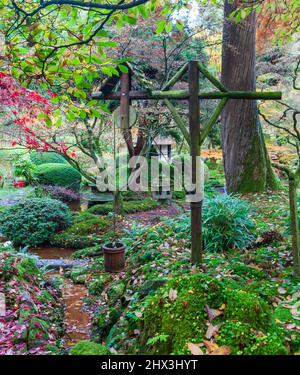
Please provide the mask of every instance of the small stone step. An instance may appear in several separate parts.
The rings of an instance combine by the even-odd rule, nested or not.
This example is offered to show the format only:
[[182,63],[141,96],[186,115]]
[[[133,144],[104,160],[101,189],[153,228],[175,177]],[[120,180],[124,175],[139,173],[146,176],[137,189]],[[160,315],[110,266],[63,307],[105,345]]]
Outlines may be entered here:
[[37,261],[37,265],[40,267],[44,267],[46,266],[52,269],[57,269],[62,268],[66,269],[67,268],[71,268],[75,266],[86,267],[89,263],[89,261],[85,260],[80,260],[60,259],[40,259],[38,260]]

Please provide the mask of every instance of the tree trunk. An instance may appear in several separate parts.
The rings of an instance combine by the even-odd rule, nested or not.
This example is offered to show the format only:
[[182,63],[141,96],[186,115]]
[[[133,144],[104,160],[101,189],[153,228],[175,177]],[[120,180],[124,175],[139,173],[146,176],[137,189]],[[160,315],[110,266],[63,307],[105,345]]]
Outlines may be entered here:
[[124,215],[123,201],[121,193],[118,189],[115,193],[114,191],[114,202],[113,200],[114,213],[120,215]]
[[[227,188],[228,192],[254,192],[263,191],[267,188],[277,188],[277,181],[275,174],[270,165],[270,161],[265,146],[261,127],[258,117],[257,104],[255,100],[229,100],[224,109],[222,115],[222,143],[224,159],[224,164]],[[222,50],[222,82],[229,90],[250,91],[255,91],[256,87],[256,71],[255,67],[256,47],[256,20],[254,12],[245,19],[238,23],[229,20],[229,16],[236,8],[234,4],[231,4],[226,0],[224,7],[223,45]]]

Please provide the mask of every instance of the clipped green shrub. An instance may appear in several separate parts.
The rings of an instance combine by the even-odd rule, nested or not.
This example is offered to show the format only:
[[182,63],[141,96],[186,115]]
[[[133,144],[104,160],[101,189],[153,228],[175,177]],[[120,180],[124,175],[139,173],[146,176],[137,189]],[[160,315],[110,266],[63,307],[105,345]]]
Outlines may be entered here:
[[67,164],[67,162],[63,156],[55,152],[45,152],[31,151],[30,156],[31,162],[37,166],[39,165],[51,163],[66,164]]
[[112,353],[104,346],[103,345],[92,342],[91,341],[83,340],[84,341],[80,341],[75,345],[71,348],[70,353],[72,355],[111,355]]
[[237,320],[240,322],[247,323],[258,329],[260,328],[262,329],[267,328],[271,321],[271,310],[269,305],[255,293],[247,292],[243,290],[225,290],[220,297],[220,302],[226,304],[226,308],[224,312],[225,319],[234,321]]
[[81,175],[76,169],[71,166],[67,164],[57,163],[49,163],[47,164],[43,164],[36,167],[34,171],[34,175],[35,177],[41,185],[46,185],[61,186],[69,188],[75,191],[79,191],[80,187],[81,179]]
[[[148,198],[143,200],[129,201],[124,201],[123,204],[124,213],[128,214],[133,213],[150,210],[157,208],[159,205],[159,203],[152,199]],[[113,212],[113,204],[111,203],[104,203],[106,204],[102,204],[94,205],[87,210],[91,213],[99,215],[105,215],[111,212]]]
[[205,198],[203,212],[203,233],[205,248],[209,251],[222,251],[233,248],[240,249],[240,250],[248,246],[253,241],[254,237],[251,231],[255,229],[255,224],[250,215],[250,207],[248,203],[234,196],[225,194],[206,199]]
[[0,213],[0,230],[7,239],[13,242],[14,245],[29,245],[33,246],[41,244],[49,240],[52,235],[70,226],[72,222],[72,216],[68,207],[60,201],[48,198],[33,198],[31,199],[27,199],[14,206],[9,207],[4,211]]

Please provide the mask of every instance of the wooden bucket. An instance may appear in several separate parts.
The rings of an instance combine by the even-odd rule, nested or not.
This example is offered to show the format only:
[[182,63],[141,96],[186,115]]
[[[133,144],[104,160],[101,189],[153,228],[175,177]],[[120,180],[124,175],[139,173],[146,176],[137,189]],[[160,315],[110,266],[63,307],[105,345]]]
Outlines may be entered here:
[[104,267],[106,272],[120,272],[124,270],[125,266],[125,245],[119,242],[116,242],[114,248],[112,243],[110,243],[103,245],[102,250],[103,248],[104,260]]

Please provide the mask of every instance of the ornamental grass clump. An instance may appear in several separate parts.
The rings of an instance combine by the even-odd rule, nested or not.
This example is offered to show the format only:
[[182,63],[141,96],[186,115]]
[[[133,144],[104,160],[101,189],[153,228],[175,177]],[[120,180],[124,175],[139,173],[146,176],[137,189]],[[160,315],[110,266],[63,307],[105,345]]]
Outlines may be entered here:
[[236,197],[229,195],[222,195],[209,198],[204,200],[203,215],[203,234],[205,249],[209,251],[223,251],[233,248],[241,250],[247,247],[254,240],[254,236],[252,232],[255,228],[255,224],[250,214],[250,207],[248,203]]

